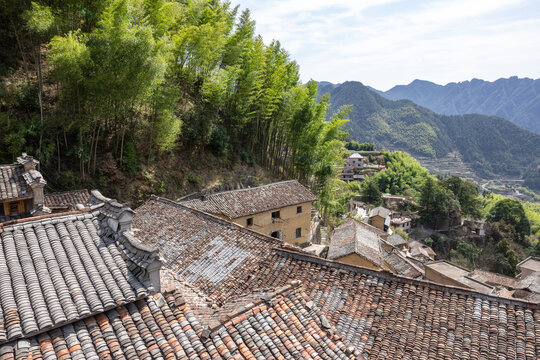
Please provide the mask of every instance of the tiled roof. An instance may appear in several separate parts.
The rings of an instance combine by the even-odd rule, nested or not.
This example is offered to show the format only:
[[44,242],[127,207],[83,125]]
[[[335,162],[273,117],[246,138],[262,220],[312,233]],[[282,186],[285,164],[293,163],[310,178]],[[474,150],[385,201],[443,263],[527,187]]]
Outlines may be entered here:
[[348,219],[345,223],[336,228],[333,233],[331,243],[328,252],[328,259],[332,260],[341,258],[348,255],[356,254],[381,268],[384,268],[384,261],[380,244],[379,236],[373,232],[360,225],[361,223],[353,219]]
[[158,294],[153,297],[145,298],[75,322],[27,339],[22,339],[0,347],[0,358],[11,359],[19,358],[32,359],[164,359],[201,359],[220,358],[215,347],[205,346],[198,335],[203,329],[193,315],[186,311],[182,299],[171,294],[165,295]]
[[158,255],[157,251],[144,249],[127,233],[119,234],[109,227],[106,217],[96,208],[94,211],[69,215],[49,216],[27,219],[0,227],[0,343],[42,332],[50,328],[116,307],[121,304],[146,296],[152,289],[146,268]]
[[232,316],[210,334],[222,358],[232,358],[237,353],[240,359],[353,359],[354,348],[347,347],[342,336],[336,332],[335,328],[321,312],[317,305],[302,291],[285,291],[284,293],[261,299],[254,305]]
[[[317,258],[291,249],[271,249],[261,235],[225,222],[218,226],[215,218],[202,216],[195,211],[183,210],[172,202],[153,199],[138,210],[135,221],[140,229],[138,236],[161,243],[165,254],[177,243],[184,249],[176,255],[189,257],[189,261],[174,260],[179,274],[191,269],[185,280],[197,286],[210,298],[227,302],[260,289],[276,289],[294,279],[302,280],[307,295],[350,344],[360,351],[365,358],[406,359],[503,359],[535,359],[540,357],[540,307],[534,304],[487,295],[476,292],[388,274]],[[256,261],[237,261],[239,257],[231,258],[229,245],[241,244],[241,238],[254,242],[246,259],[257,250]],[[213,231],[226,233],[228,246],[199,248],[202,235]],[[202,280],[209,269],[214,269],[219,265],[224,271],[210,283]],[[164,232],[158,232],[169,216],[176,221]],[[223,258],[227,253],[234,270],[223,266]],[[194,222],[200,231],[188,230],[194,226],[184,222]],[[195,266],[202,259],[204,266]]]
[[392,211],[383,207],[380,206],[375,208],[370,211],[369,217],[378,216],[385,218],[389,218],[392,213]]
[[223,215],[232,219],[293,205],[317,200],[315,196],[305,187],[295,180],[291,180],[250,188],[217,193],[206,195],[202,198],[181,202],[186,206],[209,213]]
[[385,262],[391,269],[393,273],[400,275],[412,278],[416,278],[420,277],[424,275],[424,271],[411,260],[400,253],[400,250],[394,249],[389,252],[385,252],[384,258]]
[[[153,197],[137,209],[133,223],[135,234],[140,241],[159,248],[164,260],[164,266],[172,270],[188,282],[194,284],[208,294],[214,295],[221,303],[228,299],[221,295],[220,288],[221,282],[226,281],[230,289],[234,294],[236,288],[242,295],[244,284],[236,280],[236,276],[244,277],[247,270],[255,277],[265,259],[272,254],[271,249],[274,247],[285,246],[281,240],[271,238],[218,218],[189,208],[181,204],[161,198]],[[261,285],[265,281],[261,279]]]
[[31,189],[28,185],[23,175],[25,174],[24,167],[18,164],[12,165],[0,165],[0,201],[6,201],[14,199],[30,198],[34,195]]
[[450,279],[461,284],[464,287],[488,294],[492,294],[494,291],[494,287],[489,285],[471,277],[470,275],[470,271],[457,265],[444,260],[430,262],[425,264],[426,276],[429,280],[427,269],[437,272],[445,278]]
[[44,199],[45,199],[44,204],[47,207],[52,208],[71,209],[75,209],[75,205],[79,204],[86,205],[90,197],[90,193],[85,189],[80,190],[74,190],[70,191],[49,193],[45,194]]
[[407,244],[407,242],[401,235],[397,234],[393,234],[389,236],[387,236],[389,237],[385,240],[389,243],[394,246],[398,246],[402,245]]
[[478,269],[476,269],[468,275],[471,277],[471,278],[484,283],[495,286],[500,285],[504,286],[510,289],[516,288],[516,279],[511,277],[495,273],[485,271]]
[[154,295],[63,326],[26,339],[17,340],[0,346],[0,359],[7,359],[166,359],[354,359],[354,348],[346,346],[341,337],[320,311],[302,291],[286,287],[285,290],[247,306],[242,311],[229,314],[211,330],[203,326],[193,313],[180,292]]

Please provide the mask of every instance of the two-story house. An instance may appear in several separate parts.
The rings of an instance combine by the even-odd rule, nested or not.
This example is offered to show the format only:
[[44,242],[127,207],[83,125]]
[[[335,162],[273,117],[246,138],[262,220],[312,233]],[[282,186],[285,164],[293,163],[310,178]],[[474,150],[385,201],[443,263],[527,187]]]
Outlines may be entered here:
[[292,244],[301,244],[309,241],[312,203],[317,199],[308,189],[295,180],[273,183],[256,187],[203,195],[198,198],[184,201],[179,200],[183,205],[218,216],[224,219]]

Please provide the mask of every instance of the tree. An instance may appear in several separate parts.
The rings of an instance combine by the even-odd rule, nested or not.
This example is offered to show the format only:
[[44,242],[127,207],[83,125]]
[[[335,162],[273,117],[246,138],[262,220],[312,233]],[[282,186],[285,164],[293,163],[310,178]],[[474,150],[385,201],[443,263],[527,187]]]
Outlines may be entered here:
[[377,183],[371,178],[366,179],[362,185],[363,189],[362,194],[362,201],[379,206],[382,202],[382,194]]
[[502,220],[506,224],[514,227],[518,238],[517,241],[528,246],[528,241],[527,237],[529,236],[531,227],[522,204],[518,201],[513,199],[505,198],[505,199],[498,201],[491,210],[488,217],[491,222],[498,222]]
[[446,180],[442,180],[442,184],[455,195],[456,199],[459,203],[462,215],[469,216],[476,218],[481,218],[481,201],[475,184],[469,181],[463,179],[456,176],[453,176]]
[[421,190],[420,203],[421,208],[420,213],[422,222],[437,228],[444,224],[448,220],[451,207],[450,200],[451,196],[443,186],[441,186],[437,180],[431,176],[428,176]]

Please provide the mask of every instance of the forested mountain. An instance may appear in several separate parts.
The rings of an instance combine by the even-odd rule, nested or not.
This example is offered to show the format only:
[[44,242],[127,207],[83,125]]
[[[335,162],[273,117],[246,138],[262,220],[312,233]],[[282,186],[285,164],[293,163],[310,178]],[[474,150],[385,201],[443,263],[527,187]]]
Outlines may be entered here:
[[68,1],[38,0],[0,1],[0,163],[10,163],[24,150],[39,159],[50,184],[58,190],[80,186],[104,188],[112,196],[128,200],[139,199],[145,196],[135,179],[156,184],[148,192],[164,192],[182,183],[178,176],[196,183],[197,174],[175,172],[176,159],[183,159],[193,167],[206,162],[212,154],[225,165],[258,163],[278,176],[297,179],[314,185],[313,190],[324,197],[324,188],[343,160],[343,113],[327,118],[328,99],[317,100],[317,86],[313,81],[303,86],[299,80],[299,67],[276,40],[266,44],[256,31],[248,9],[241,13],[227,1],[126,0]]
[[392,101],[381,96],[358,82],[346,82],[330,90],[331,109],[348,104],[353,105],[349,125],[351,138],[361,141],[367,141],[379,144],[389,149],[404,150],[415,155],[428,156],[440,158],[451,152],[458,151],[465,162],[471,165],[478,175],[487,178],[502,176],[517,178],[521,176],[526,178],[530,187],[540,189],[540,135],[524,130],[505,119],[499,117],[480,115],[462,115],[450,116],[437,114],[408,100]]
[[437,113],[448,115],[459,115],[476,113],[480,114],[501,116],[526,129],[540,134],[540,79],[511,77],[509,78],[502,78],[492,82],[477,79],[456,83],[450,83],[443,86],[428,81],[416,80],[407,85],[398,85],[385,92],[378,92],[383,96],[391,100],[408,99]]

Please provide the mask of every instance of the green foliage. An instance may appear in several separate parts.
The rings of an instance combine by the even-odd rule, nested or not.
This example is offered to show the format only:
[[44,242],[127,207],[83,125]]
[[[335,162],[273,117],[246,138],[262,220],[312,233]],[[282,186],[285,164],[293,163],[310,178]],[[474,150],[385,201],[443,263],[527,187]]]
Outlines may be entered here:
[[376,145],[372,143],[366,143],[368,142],[360,143],[353,140],[345,143],[345,146],[347,150],[358,151],[375,151],[376,149]]
[[191,172],[187,172],[184,176],[185,181],[186,181],[193,184],[199,184],[201,181],[200,176]]
[[384,152],[384,160],[387,168],[374,175],[374,179],[382,192],[401,195],[407,192],[410,194],[418,194],[422,186],[429,174],[428,170],[424,168],[412,157],[407,153],[396,151],[398,152]]
[[430,176],[428,176],[421,190],[420,201],[420,205],[422,208],[420,214],[422,222],[436,228],[442,226],[448,219],[451,205],[450,202],[452,194],[441,185],[437,180]]
[[[9,58],[23,59],[28,77],[26,84],[14,77],[8,83],[16,85],[9,88],[2,83],[0,90],[3,99],[0,114],[0,156],[10,162],[23,149],[38,156],[33,149],[39,149],[39,159],[53,171],[66,166],[84,181],[88,175],[98,177],[105,155],[110,169],[131,172],[139,171],[143,162],[149,165],[163,153],[199,156],[206,148],[235,162],[239,154],[249,164],[257,163],[285,178],[294,178],[313,185],[314,192],[321,195],[322,212],[332,218],[342,205],[334,206],[331,192],[338,169],[346,153],[344,146],[346,135],[343,130],[350,108],[338,107],[327,119],[328,97],[318,100],[316,82],[301,85],[298,66],[277,40],[267,44],[255,32],[255,24],[248,9],[241,13],[228,2],[216,0],[187,1],[167,0],[111,0],[54,2],[38,0],[8,6],[7,12],[16,25],[6,31],[12,35]],[[46,48],[43,79],[38,83],[28,60],[42,58],[35,55]],[[43,92],[46,102],[43,107],[36,94]],[[201,181],[186,174],[186,181],[196,183]],[[25,40],[17,45],[16,37]]]
[[380,190],[379,191],[379,186],[373,178],[369,176],[362,184],[362,201],[371,204],[378,206],[382,203],[382,194]]
[[475,218],[480,218],[482,212],[481,205],[481,201],[475,184],[471,182],[455,176],[453,176],[446,180],[442,180],[442,185],[444,186],[455,195],[456,199],[459,203],[462,216],[471,216]]
[[493,222],[503,221],[507,224],[513,226],[518,236],[520,242],[524,244],[527,242],[526,238],[530,233],[530,223],[525,213],[523,206],[519,201],[511,199],[504,199],[497,202],[494,207],[490,211],[489,216],[489,220]]
[[523,205],[526,215],[530,222],[531,226],[531,233],[536,236],[540,238],[540,203],[525,202]]
[[461,256],[465,258],[468,262],[466,267],[473,269],[476,267],[476,261],[481,253],[483,251],[477,247],[473,244],[464,242],[465,241],[459,241],[455,250],[450,250],[450,257],[453,258]]
[[210,145],[213,151],[216,156],[222,156],[226,154],[228,149],[229,138],[226,132],[226,129],[222,126],[217,126],[213,131],[211,136]]
[[509,246],[513,242],[517,242],[518,235],[514,226],[507,224],[503,220],[491,223],[491,229],[489,235],[489,240],[494,248],[495,254],[488,262],[491,271],[511,276],[515,276],[516,266],[519,261],[515,251]]

